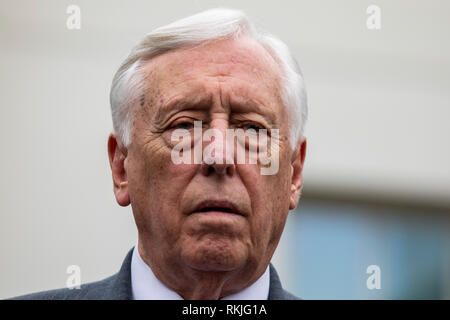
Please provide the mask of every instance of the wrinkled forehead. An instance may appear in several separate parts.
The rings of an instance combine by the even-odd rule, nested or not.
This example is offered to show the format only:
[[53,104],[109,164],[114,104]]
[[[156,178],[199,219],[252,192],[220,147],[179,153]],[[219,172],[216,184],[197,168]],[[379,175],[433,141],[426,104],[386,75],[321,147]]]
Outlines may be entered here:
[[251,67],[256,69],[260,72],[271,72],[276,76],[279,72],[278,66],[274,59],[265,48],[264,48],[256,41],[247,37],[242,37],[235,39],[229,39],[207,42],[187,48],[183,48],[176,50],[170,51],[156,58],[155,63],[159,65],[165,60],[178,66],[187,65],[194,67],[198,67],[208,63],[225,64],[230,66],[243,67]]
[[[146,87],[146,98],[158,97],[162,95],[167,96],[176,89],[187,88],[194,88],[199,85],[199,81],[209,77],[219,79],[235,79],[239,83],[245,84],[250,94],[258,92],[263,100],[272,99],[281,103],[280,91],[281,85],[281,68],[269,52],[256,41],[250,38],[244,37],[236,39],[229,39],[200,44],[192,47],[179,49],[167,52],[148,61],[143,68]],[[260,89],[255,91],[251,88]]]

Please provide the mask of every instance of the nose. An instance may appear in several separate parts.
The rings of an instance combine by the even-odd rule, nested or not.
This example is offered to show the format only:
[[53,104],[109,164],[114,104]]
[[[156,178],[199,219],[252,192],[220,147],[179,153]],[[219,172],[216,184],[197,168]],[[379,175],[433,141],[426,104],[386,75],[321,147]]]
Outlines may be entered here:
[[211,121],[211,128],[204,133],[204,139],[210,140],[203,144],[203,154],[201,166],[201,171],[203,175],[208,176],[215,174],[222,176],[234,176],[236,169],[233,149],[234,147],[234,143],[229,146],[227,144],[226,130],[228,129],[228,125],[227,121],[218,119],[215,121]]
[[201,171],[203,175],[208,176],[215,174],[219,175],[220,176],[233,176],[235,172],[235,164],[233,163],[217,163],[215,162],[211,164],[207,164],[204,160],[201,165]]

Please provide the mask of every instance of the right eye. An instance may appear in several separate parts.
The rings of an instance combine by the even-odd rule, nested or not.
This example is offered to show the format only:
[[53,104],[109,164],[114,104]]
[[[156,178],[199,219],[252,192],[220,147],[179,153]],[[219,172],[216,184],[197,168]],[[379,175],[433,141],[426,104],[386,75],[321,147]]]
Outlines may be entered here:
[[173,125],[172,128],[177,129],[182,129],[189,130],[193,128],[194,127],[193,123],[186,121],[181,121],[183,122],[179,122]]
[[258,132],[263,129],[264,129],[263,127],[256,124],[247,124],[249,125],[245,125],[244,127],[246,130],[251,129],[252,129],[256,132]]

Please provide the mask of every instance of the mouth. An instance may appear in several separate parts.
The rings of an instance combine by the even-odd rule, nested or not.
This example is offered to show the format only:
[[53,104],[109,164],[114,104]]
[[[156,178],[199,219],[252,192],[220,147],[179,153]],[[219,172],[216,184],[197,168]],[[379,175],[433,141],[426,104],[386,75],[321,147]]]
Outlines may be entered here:
[[236,205],[233,203],[229,201],[215,201],[207,200],[209,201],[204,201],[197,205],[192,213],[196,213],[217,214],[228,214],[243,215],[238,209]]

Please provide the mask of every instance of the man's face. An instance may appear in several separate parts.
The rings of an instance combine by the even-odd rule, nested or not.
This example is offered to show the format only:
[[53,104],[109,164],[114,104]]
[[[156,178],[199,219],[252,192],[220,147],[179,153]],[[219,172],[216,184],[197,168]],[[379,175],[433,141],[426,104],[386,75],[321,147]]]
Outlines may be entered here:
[[[127,205],[129,196],[138,229],[141,252],[155,269],[170,265],[184,271],[188,268],[203,271],[238,271],[248,275],[255,271],[261,274],[271,258],[283,230],[288,211],[296,206],[301,183],[301,175],[306,143],[302,140],[297,152],[292,152],[289,139],[288,115],[280,96],[280,69],[272,57],[258,44],[251,39],[242,38],[237,40],[225,40],[198,47],[168,52],[148,61],[145,67],[145,96],[137,98],[131,143],[125,158],[123,180],[128,181],[128,187],[116,189],[116,196],[122,205]],[[249,128],[279,129],[279,171],[273,175],[261,175],[260,164],[174,164],[170,157],[173,146],[171,135],[175,129],[192,129],[194,121],[202,121],[203,128],[214,128],[223,132],[225,138],[225,129]],[[298,190],[291,189],[294,184]],[[203,204],[206,208],[198,210]],[[224,158],[228,155],[225,149]]]

